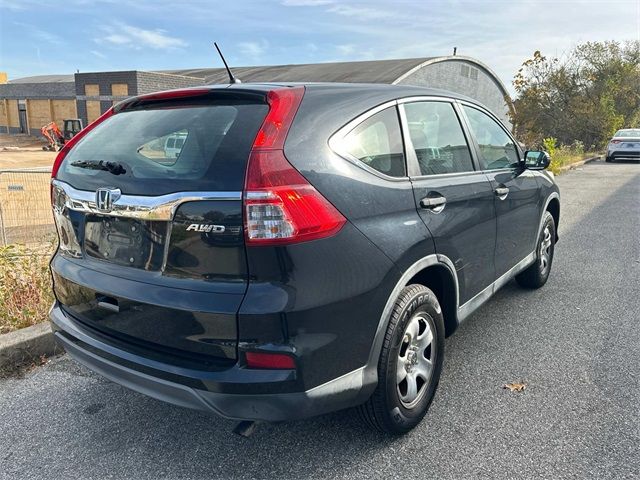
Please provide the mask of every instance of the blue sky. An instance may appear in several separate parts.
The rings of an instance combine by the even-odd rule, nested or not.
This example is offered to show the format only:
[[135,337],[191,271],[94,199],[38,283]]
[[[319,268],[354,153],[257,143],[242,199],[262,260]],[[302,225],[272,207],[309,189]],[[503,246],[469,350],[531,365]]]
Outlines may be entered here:
[[131,69],[145,70],[221,66],[212,45],[213,40],[218,41],[231,65],[255,65],[396,58],[448,55],[456,45],[460,54],[474,56],[492,67],[509,87],[514,73],[523,61],[537,49],[548,55],[560,55],[578,43],[590,40],[640,40],[640,0],[568,1],[537,0],[487,1],[451,0],[401,1],[276,0],[270,1],[218,0],[181,2],[174,0],[65,0],[44,2],[33,0],[0,0],[0,71],[6,71],[11,79],[29,75]]

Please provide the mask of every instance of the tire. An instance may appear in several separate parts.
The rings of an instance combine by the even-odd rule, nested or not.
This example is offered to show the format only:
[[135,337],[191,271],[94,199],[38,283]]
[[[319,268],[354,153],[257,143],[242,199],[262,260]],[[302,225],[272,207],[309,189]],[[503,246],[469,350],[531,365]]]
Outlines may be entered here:
[[555,246],[556,232],[556,228],[554,218],[549,212],[545,210],[542,227],[536,246],[536,262],[516,276],[516,280],[521,287],[535,289],[542,287],[547,282],[550,272],[553,260]]
[[607,156],[606,158],[605,156],[605,162],[610,163],[614,162],[613,161],[613,159],[612,158]]
[[[436,297],[432,291],[424,286],[415,284],[405,287],[398,296],[391,314],[378,364],[378,386],[366,403],[358,407],[362,419],[371,427],[377,430],[392,434],[402,434],[408,432],[420,422],[426,413],[432,401],[439,382],[444,356],[444,342],[445,334],[442,310]],[[410,386],[415,385],[415,392]]]

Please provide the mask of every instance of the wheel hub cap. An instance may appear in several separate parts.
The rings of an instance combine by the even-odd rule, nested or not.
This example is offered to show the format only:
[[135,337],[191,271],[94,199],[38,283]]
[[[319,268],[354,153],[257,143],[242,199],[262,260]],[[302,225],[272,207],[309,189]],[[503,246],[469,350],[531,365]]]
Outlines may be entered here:
[[432,318],[423,313],[412,318],[407,325],[399,351],[397,362],[397,390],[401,401],[406,408],[411,408],[419,402],[427,389],[431,379],[433,367],[435,363],[436,347],[434,339],[435,327]]
[[545,274],[549,266],[551,259],[551,255],[552,239],[550,227],[546,226],[543,232],[542,242],[540,242],[539,255],[540,266],[542,274]]
[[411,372],[416,364],[418,363],[418,356],[415,347],[411,346],[407,353],[407,360],[405,365],[406,367],[407,372]]

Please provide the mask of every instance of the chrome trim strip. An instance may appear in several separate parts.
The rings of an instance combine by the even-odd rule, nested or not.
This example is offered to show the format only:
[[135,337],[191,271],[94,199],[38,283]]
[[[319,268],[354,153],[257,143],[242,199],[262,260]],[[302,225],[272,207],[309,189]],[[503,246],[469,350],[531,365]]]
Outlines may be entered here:
[[537,259],[535,250],[520,261],[496,280],[457,309],[458,324],[461,323],[490,298],[502,287],[518,274],[530,266]]
[[[346,124],[329,137],[328,143],[329,147],[334,153],[372,174],[385,180],[395,182],[408,180],[408,176],[398,177],[389,176],[367,165],[341,148],[341,142],[346,136],[349,133],[361,123],[377,113],[390,107],[398,106],[398,100],[392,100],[381,104],[361,114]],[[405,163],[406,161],[406,151],[405,153]]]
[[517,150],[519,155],[521,153],[518,147],[519,143],[514,139],[513,134],[509,130],[507,126],[497,117],[498,116],[482,104],[462,99],[456,99],[457,103],[464,106],[468,106],[476,109],[486,114],[496,121],[499,125],[505,132],[512,141]]
[[112,210],[108,212],[100,211],[96,205],[96,195],[95,191],[78,190],[65,182],[53,179],[52,184],[55,192],[64,194],[64,206],[71,210],[89,213],[146,220],[171,221],[180,204],[193,201],[209,201],[242,200],[242,192],[223,191],[219,192],[180,192],[157,196],[122,195],[118,200],[113,202]]
[[398,99],[398,104],[410,103],[417,102],[432,101],[450,103],[454,103],[456,99],[452,97],[449,97],[445,95],[441,96],[425,95],[416,95],[418,96],[403,97]]
[[339,139],[348,133],[365,120],[377,113],[387,108],[398,104],[398,100],[390,100],[379,105],[359,115],[350,121],[334,133],[329,140],[330,147],[335,138]]

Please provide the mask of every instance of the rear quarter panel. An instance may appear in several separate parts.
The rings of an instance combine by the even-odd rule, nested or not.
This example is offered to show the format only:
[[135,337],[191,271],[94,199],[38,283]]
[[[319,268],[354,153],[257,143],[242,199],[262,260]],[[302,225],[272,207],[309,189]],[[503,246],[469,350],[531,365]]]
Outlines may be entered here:
[[329,138],[343,126],[363,113],[395,98],[394,92],[381,89],[356,91],[352,88],[342,90],[334,88],[310,87],[307,91],[288,136],[285,151],[287,158],[334,206],[384,254],[403,271],[418,258],[434,253],[434,245],[417,212],[411,183],[407,178],[394,181],[378,177],[334,153],[329,146]]

